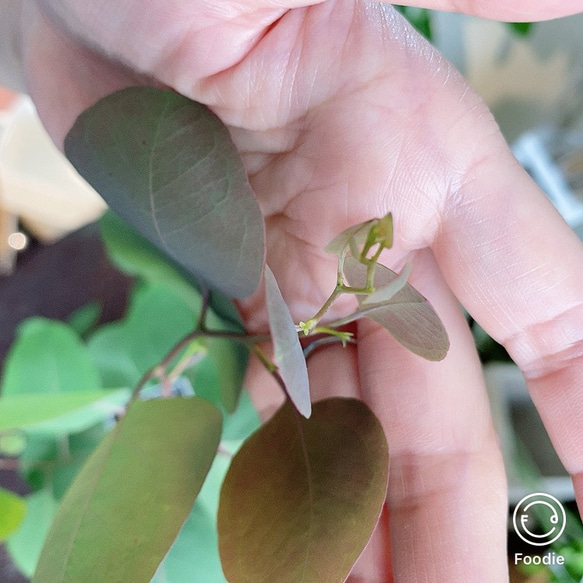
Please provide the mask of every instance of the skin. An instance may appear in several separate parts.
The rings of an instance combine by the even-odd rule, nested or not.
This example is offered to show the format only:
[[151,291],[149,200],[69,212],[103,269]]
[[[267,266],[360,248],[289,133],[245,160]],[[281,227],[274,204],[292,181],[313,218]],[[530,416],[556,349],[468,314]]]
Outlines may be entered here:
[[[459,302],[496,339],[504,344],[520,367],[558,453],[573,478],[579,503],[583,502],[583,423],[583,285],[583,247],[510,154],[487,108],[443,58],[412,31],[390,6],[356,0],[330,0],[320,3],[267,0],[216,3],[199,0],[108,0],[81,2],[70,0],[25,0],[26,27],[22,30],[26,80],[44,122],[58,145],[78,113],[104,95],[125,86],[140,83],[168,86],[211,107],[229,127],[241,153],[267,223],[268,259],[296,321],[310,318],[335,284],[335,261],[321,251],[329,240],[347,226],[393,211],[396,241],[385,262],[398,269],[408,260],[414,264],[411,282],[433,303],[450,333],[451,351],[441,363],[429,363],[411,354],[369,320],[357,325],[358,348],[330,347],[315,354],[309,364],[314,399],[336,394],[363,398],[382,421],[391,447],[391,474],[385,511],[370,543],[350,577],[353,583],[412,582],[487,583],[506,581],[506,484],[479,363]],[[583,10],[583,1],[423,0],[416,4],[507,20],[533,20],[563,16]],[[254,365],[248,383],[262,409],[268,413],[280,398],[271,378]],[[250,330],[266,330],[263,295],[259,292],[239,305]],[[332,316],[343,315],[349,306],[341,305]]]

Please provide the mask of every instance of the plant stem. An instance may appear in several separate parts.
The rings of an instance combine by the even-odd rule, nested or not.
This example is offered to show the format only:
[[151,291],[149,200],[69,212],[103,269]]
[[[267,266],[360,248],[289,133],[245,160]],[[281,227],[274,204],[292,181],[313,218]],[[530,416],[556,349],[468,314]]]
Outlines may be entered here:
[[[315,315],[304,323],[301,323],[296,327],[298,332],[303,332],[306,336],[312,334],[320,321],[328,311],[335,300],[342,294],[363,295],[367,295],[373,292],[375,288],[368,285],[362,288],[350,287],[339,281],[333,291],[325,302]],[[330,329],[331,328],[336,326],[329,325]]]
[[253,351],[263,365],[267,370],[268,372],[272,373],[277,371],[278,369],[274,362],[271,360],[260,347],[256,345],[253,347]]
[[167,377],[170,382],[171,386],[177,378],[187,369],[199,363],[206,355],[207,351],[205,350],[201,350],[191,354],[192,353],[187,354],[182,358],[180,360],[167,376]]
[[229,339],[240,343],[249,348],[254,348],[256,343],[269,340],[270,336],[260,335],[249,335],[242,333],[227,331],[220,331],[201,329],[197,328],[179,341],[173,347],[160,362],[145,373],[137,384],[132,393],[128,406],[138,398],[140,392],[149,381],[155,378],[163,379],[166,374],[166,370],[170,364],[190,343],[199,338],[216,338]]
[[315,340],[306,346],[303,350],[304,357],[307,361],[312,354],[318,349],[323,346],[340,343],[344,346],[348,343],[355,343],[355,340],[351,338],[341,338],[337,336],[329,336]]
[[303,331],[305,335],[309,335],[317,325],[318,323],[330,308],[332,304],[341,293],[343,293],[343,288],[344,286],[337,284],[335,288],[328,298],[322,306],[314,316],[307,321],[305,328],[300,325],[298,328],[298,332]]
[[[284,394],[289,401],[291,401],[289,394],[284,381],[280,374],[279,374],[277,365],[256,345],[253,347],[253,351],[259,359],[266,369],[272,376],[284,393]],[[295,410],[295,405],[293,407]]]

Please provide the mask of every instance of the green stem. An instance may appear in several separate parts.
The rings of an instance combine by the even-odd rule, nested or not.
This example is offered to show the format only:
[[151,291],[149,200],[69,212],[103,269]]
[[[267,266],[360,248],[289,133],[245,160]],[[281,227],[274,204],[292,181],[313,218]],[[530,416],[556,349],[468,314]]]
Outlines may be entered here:
[[344,265],[347,255],[347,248],[338,256],[337,279],[337,286],[344,285]]
[[297,331],[303,331],[306,335],[310,334],[317,325],[322,318],[327,312],[333,303],[341,293],[343,293],[343,286],[337,284],[335,288],[328,298],[324,303],[315,315],[307,321],[305,328],[300,326],[300,329]]
[[280,387],[288,400],[291,400],[287,389],[285,383],[283,379],[279,373],[277,365],[259,348],[256,344],[253,348],[253,351],[259,359],[266,369],[269,372]]
[[354,287],[342,285],[340,288],[341,293],[356,295],[368,295],[376,290],[374,287],[367,286],[358,288],[359,287]]
[[255,345],[253,348],[253,351],[265,368],[272,374],[278,371],[278,367],[275,364],[265,353],[259,346]]
[[376,243],[373,241],[367,241],[364,246],[361,252],[359,257],[359,261],[364,264],[368,264],[373,259],[368,259],[367,255],[368,253],[374,245]]
[[374,276],[378,260],[382,251],[383,247],[379,245],[378,249],[374,256],[372,257],[367,265],[367,287],[372,289],[374,292]]
[[[341,294],[364,295],[368,295],[376,290],[374,286],[366,285],[368,286],[359,288],[348,286],[341,282],[339,282],[333,291],[325,302],[315,315],[304,323],[303,321],[296,327],[298,332],[302,332],[307,336],[314,333],[320,321],[330,308],[333,303]],[[331,328],[335,326],[327,326]]]

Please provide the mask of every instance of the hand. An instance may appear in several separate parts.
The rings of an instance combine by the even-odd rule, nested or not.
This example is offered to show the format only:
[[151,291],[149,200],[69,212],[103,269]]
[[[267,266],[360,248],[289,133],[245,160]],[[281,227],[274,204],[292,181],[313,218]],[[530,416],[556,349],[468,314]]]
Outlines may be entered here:
[[[574,477],[579,504],[583,502],[582,424],[583,330],[583,247],[512,157],[488,111],[455,71],[388,6],[359,0],[335,0],[303,6],[301,1],[265,0],[219,3],[197,0],[86,2],[50,0],[29,4],[24,41],[27,79],[40,113],[56,141],[60,142],[78,113],[98,98],[124,86],[139,83],[167,86],[208,105],[228,124],[243,157],[268,226],[268,260],[297,321],[312,316],[335,283],[335,259],[322,251],[329,239],[348,226],[393,211],[397,233],[389,267],[413,261],[412,283],[433,303],[448,329],[452,348],[444,361],[430,364],[411,354],[369,320],[358,325],[358,348],[331,347],[315,354],[308,365],[315,399],[334,394],[355,395],[365,400],[382,420],[391,448],[391,475],[388,494],[389,519],[385,513],[369,547],[353,571],[353,582],[501,582],[506,580],[506,488],[503,466],[490,415],[480,365],[459,302],[496,339],[504,344],[527,378],[530,390],[564,465]],[[487,3],[437,1],[420,3],[438,8],[455,8],[491,17],[513,20],[560,16],[583,9],[581,0],[560,3],[491,1]],[[261,292],[239,305],[250,329],[266,329]],[[250,381],[265,408],[278,389],[256,368]]]

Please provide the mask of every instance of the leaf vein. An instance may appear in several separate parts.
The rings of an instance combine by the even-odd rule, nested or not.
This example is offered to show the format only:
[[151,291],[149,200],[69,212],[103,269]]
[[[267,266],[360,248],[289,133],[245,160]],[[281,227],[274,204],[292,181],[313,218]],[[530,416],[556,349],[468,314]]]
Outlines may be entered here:
[[171,256],[175,256],[167,243],[161,230],[156,213],[155,199],[153,185],[153,167],[155,154],[159,141],[162,122],[169,106],[168,99],[164,104],[158,120],[152,146],[148,162],[149,170],[148,181],[150,210],[154,227],[162,244]]

